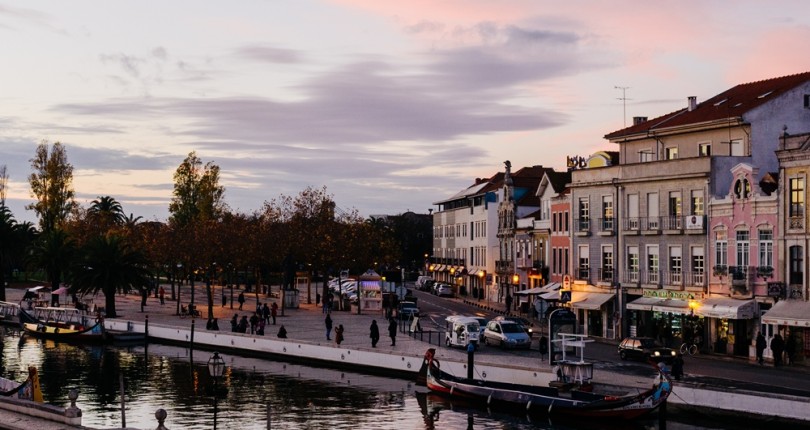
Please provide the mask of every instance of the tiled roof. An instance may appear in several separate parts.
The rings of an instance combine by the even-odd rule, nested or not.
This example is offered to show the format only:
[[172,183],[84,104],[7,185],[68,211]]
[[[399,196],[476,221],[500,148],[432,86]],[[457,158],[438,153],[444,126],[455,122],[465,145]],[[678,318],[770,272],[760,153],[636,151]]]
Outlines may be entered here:
[[606,139],[616,139],[641,133],[651,132],[684,125],[705,123],[730,118],[741,118],[747,112],[810,80],[810,72],[797,74],[738,85],[699,104],[691,112],[686,108],[604,135]]
[[556,193],[562,192],[571,181],[571,172],[569,171],[560,172],[552,171],[553,172],[548,172],[549,180],[552,187]]

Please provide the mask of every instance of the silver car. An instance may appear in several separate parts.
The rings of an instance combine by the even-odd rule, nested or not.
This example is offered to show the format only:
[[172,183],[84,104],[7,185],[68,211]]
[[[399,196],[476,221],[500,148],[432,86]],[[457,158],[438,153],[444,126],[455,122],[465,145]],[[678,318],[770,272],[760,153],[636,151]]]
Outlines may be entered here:
[[487,345],[497,345],[503,348],[522,348],[529,349],[531,345],[531,339],[522,326],[510,321],[489,321],[483,334],[483,342]]

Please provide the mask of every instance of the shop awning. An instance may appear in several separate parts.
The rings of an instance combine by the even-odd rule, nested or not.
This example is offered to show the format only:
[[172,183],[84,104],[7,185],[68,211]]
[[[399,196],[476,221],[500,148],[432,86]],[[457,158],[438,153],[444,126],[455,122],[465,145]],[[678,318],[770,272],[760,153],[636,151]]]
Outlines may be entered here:
[[724,298],[707,298],[700,302],[700,306],[695,309],[695,314],[706,317],[728,319],[753,319],[755,314],[756,304],[755,300],[740,300],[726,297]]
[[557,282],[553,282],[548,284],[541,288],[544,292],[555,292],[561,288],[561,284]]
[[687,301],[674,299],[667,299],[648,297],[642,297],[626,304],[626,308],[632,310],[667,312],[677,314],[689,314],[690,310]]
[[552,292],[547,292],[540,294],[540,296],[543,300],[550,301],[559,301],[560,299],[560,292],[558,291],[550,291]]
[[777,303],[769,310],[762,315],[761,322],[765,324],[783,325],[801,327],[810,327],[810,302],[788,300],[784,300]]
[[543,287],[535,287],[533,288],[519,291],[515,292],[515,295],[529,295],[540,294],[548,291],[543,289]]
[[445,265],[437,265],[434,269],[434,271],[443,271],[445,267]]
[[601,308],[602,305],[613,298],[616,295],[612,293],[600,293],[586,292],[572,291],[572,307],[580,309],[597,310]]

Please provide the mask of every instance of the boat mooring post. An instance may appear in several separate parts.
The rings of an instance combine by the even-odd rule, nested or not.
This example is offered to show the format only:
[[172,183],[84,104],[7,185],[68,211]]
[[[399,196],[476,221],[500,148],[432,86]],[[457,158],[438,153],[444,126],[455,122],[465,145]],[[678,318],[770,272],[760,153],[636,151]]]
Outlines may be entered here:
[[145,315],[145,319],[144,332],[145,339],[148,343],[149,329],[149,316],[147,315]]
[[467,369],[467,379],[473,379],[474,371],[473,373],[474,363],[474,357],[475,347],[474,342],[470,341],[467,346],[467,354],[468,358]]

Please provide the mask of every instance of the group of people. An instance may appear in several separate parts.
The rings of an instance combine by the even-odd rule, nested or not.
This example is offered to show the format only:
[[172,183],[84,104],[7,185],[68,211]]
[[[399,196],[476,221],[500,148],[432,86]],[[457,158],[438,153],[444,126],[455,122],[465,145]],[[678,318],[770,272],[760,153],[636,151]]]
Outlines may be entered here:
[[[333,328],[334,324],[331,316],[331,312],[327,312],[324,322],[326,330],[326,340],[332,340],[331,336],[334,329],[335,342],[338,346],[343,342],[345,329],[342,324],[340,324]],[[380,339],[380,331],[376,320],[372,320],[369,331],[370,331],[371,346],[375,349]],[[397,326],[396,320],[393,318],[389,318],[388,330],[391,341],[391,346],[395,346],[396,342]]]
[[[784,358],[787,358],[787,363],[792,364],[795,358],[796,346],[796,341],[791,332],[785,340],[780,333],[776,333],[770,343],[770,348],[772,352],[774,367],[778,367],[784,364]],[[762,332],[759,332],[755,341],[756,355],[757,362],[761,365],[764,365],[764,351],[768,348],[768,343]]]

